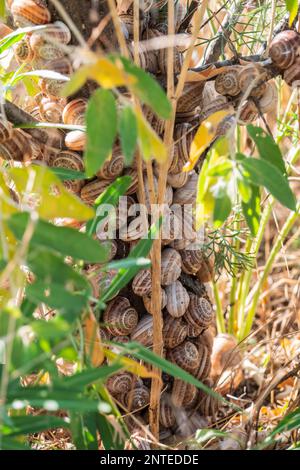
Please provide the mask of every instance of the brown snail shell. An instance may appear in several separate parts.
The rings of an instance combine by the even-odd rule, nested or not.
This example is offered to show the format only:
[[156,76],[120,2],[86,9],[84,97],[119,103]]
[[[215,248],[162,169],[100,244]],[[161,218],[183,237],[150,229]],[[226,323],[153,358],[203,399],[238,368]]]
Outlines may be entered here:
[[202,102],[202,94],[204,86],[204,82],[194,82],[192,83],[186,83],[184,87],[183,92],[181,96],[178,101],[176,114],[176,118],[177,122],[189,122],[194,120],[197,116],[199,114]]
[[201,335],[203,331],[203,328],[200,326],[196,326],[195,324],[187,323],[188,327],[188,337],[193,339],[199,337],[199,335]]
[[201,108],[201,112],[200,119],[203,120],[210,116],[212,114],[216,112],[226,108],[228,104],[226,97],[216,91],[214,82],[210,81],[211,82],[206,82],[204,88],[202,97],[203,99]]
[[80,196],[83,201],[87,204],[88,204],[92,205],[98,197],[101,193],[102,194],[109,185],[109,181],[105,180],[100,180],[102,179],[98,178],[86,184],[85,184],[81,190]]
[[74,130],[67,133],[65,137],[65,144],[70,150],[79,151],[84,151],[86,143],[86,133],[83,131],[78,130]]
[[[144,181],[145,199],[145,203],[148,211],[150,212],[151,208],[151,207],[150,186],[146,175],[144,175]],[[169,206],[172,204],[173,196],[173,191],[171,187],[172,186],[167,185],[165,193],[164,202],[166,204]],[[155,190],[157,191],[158,187],[158,180],[154,175],[153,177],[153,181]]]
[[239,349],[237,340],[232,335],[226,334],[218,334],[214,339],[212,353],[211,357],[212,367],[212,378],[218,378],[226,368],[229,368],[233,366],[237,366],[241,360],[241,354]]
[[168,359],[186,371],[190,373],[194,373],[198,366],[200,358],[197,347],[193,343],[189,341],[185,341],[173,349],[168,351]]
[[152,290],[152,287],[151,272],[148,268],[143,270],[139,271],[137,275],[134,278],[132,282],[132,289],[135,294],[142,297],[150,294]]
[[200,267],[203,260],[203,251],[199,249],[193,248],[193,246],[192,245],[190,250],[189,247],[188,247],[183,250],[180,251],[180,253],[182,261],[182,269],[185,273],[190,274],[196,274],[199,270]]
[[0,119],[0,143],[2,143],[11,138],[13,133],[13,129],[12,125],[9,121]]
[[[144,296],[143,298],[143,302],[146,309],[148,313],[152,314],[151,300],[151,296]],[[165,307],[167,302],[167,296],[164,289],[161,289],[161,309],[162,311]]]
[[174,154],[172,162],[169,168],[169,174],[180,173],[185,164],[189,161],[189,154],[194,135],[192,131],[193,127],[188,123],[180,123],[175,126],[174,133]]
[[168,174],[167,179],[168,184],[174,188],[180,188],[185,185],[188,179],[188,172],[181,172],[176,174]]
[[[74,152],[68,151],[61,151],[57,155],[53,155],[50,159],[48,163],[50,167],[64,168],[82,172],[84,171],[84,164],[82,159],[80,155]],[[64,184],[71,192],[78,193],[80,192],[82,185],[82,180],[69,180],[64,182]]]
[[212,281],[214,276],[213,266],[213,262],[211,258],[209,258],[203,257],[202,261],[200,265],[199,269],[196,274],[198,280],[202,283],[207,283]]
[[258,97],[262,95],[266,88],[266,83],[264,82],[266,79],[266,73],[263,67],[259,66],[259,64],[250,64],[240,68],[238,77],[239,81],[240,90],[244,93],[248,91],[251,96],[258,96]]
[[272,111],[276,109],[277,107],[278,97],[278,93],[276,85],[274,81],[269,81],[267,84],[266,90],[260,98],[258,103],[260,111],[263,113],[267,113]]
[[242,67],[238,66],[234,66],[230,68],[230,70],[222,73],[218,75],[215,81],[215,90],[220,94],[226,96],[226,95],[233,96],[237,96],[241,91],[239,79],[239,73]]
[[[113,270],[105,271],[99,271],[99,265],[93,265],[88,268],[86,272],[89,280],[92,286],[93,292],[93,297],[98,298],[101,293],[107,289],[110,285],[113,278],[117,275],[117,271]],[[116,296],[119,294],[117,292]]]
[[163,332],[164,344],[167,349],[172,349],[180,345],[186,339],[187,335],[187,326],[184,322],[179,319],[174,318],[169,315],[165,315],[164,320],[163,328]]
[[176,281],[179,277],[181,272],[181,257],[179,253],[175,249],[171,248],[167,248],[163,250],[161,257],[161,283],[163,286],[167,286],[171,284]]
[[143,106],[143,113],[146,119],[158,135],[160,135],[164,132],[165,121],[157,116],[152,110],[152,109],[147,106]]
[[148,347],[152,346],[153,342],[153,317],[150,315],[144,315],[141,319],[136,327],[133,331],[131,335],[131,339],[132,341],[136,341],[142,344],[143,346]]
[[291,30],[287,30],[281,32],[275,36],[270,45],[269,52],[270,57],[274,63],[278,68],[283,70],[287,69],[292,66],[296,59],[296,56],[299,55],[300,39],[300,34],[295,31]]
[[14,22],[20,27],[24,27],[34,25],[41,25],[45,24],[50,23],[51,19],[50,13],[47,7],[41,2],[37,2],[33,0],[13,0],[11,7],[11,12],[13,16]]
[[135,388],[127,393],[124,398],[125,405],[128,409],[130,411],[136,411],[148,405],[150,401],[150,392],[148,388],[144,385]]
[[239,116],[239,121],[238,119],[239,124],[245,124],[253,122],[258,116],[258,112],[257,108],[255,104],[252,100],[249,100],[245,101],[241,108]]
[[200,345],[204,345],[208,350],[209,351],[209,355],[211,355],[213,347],[214,339],[213,335],[210,329],[209,328],[205,330],[204,330],[201,335],[198,336],[194,341],[195,344],[199,347]]
[[121,372],[113,375],[109,377],[106,381],[106,386],[109,391],[112,395],[115,395],[124,394],[130,391],[131,388],[133,383],[133,379],[132,375],[128,372],[127,371],[123,371]]
[[297,57],[294,63],[284,71],[284,76],[283,74],[284,79],[288,85],[293,86],[294,84],[299,87],[300,75],[300,57]]
[[105,162],[101,169],[97,172],[97,176],[102,178],[105,179],[112,180],[119,176],[123,172],[124,166],[124,158],[119,148],[115,149],[110,159],[106,161]]
[[[167,61],[168,53],[168,49],[166,48],[161,48],[158,52],[158,64],[160,71],[160,73],[165,75],[167,72],[167,67],[168,59]],[[175,47],[174,50],[174,73],[176,74],[180,73],[183,63],[183,56],[181,52]]]
[[173,408],[168,402],[168,401],[167,397],[163,396],[162,396],[160,404],[159,419],[160,425],[166,428],[170,428],[174,426],[176,422],[176,416],[174,412]]
[[179,280],[178,280],[167,286],[165,290],[167,297],[167,301],[166,308],[171,316],[175,318],[180,317],[185,313],[188,307],[190,300],[189,294]]
[[137,217],[129,223],[127,227],[122,226],[121,230],[119,232],[119,238],[124,241],[127,242],[132,242],[136,240],[138,240],[142,238],[147,235],[148,229],[148,223],[142,215]]
[[203,329],[208,328],[212,322],[213,318],[213,311],[212,307],[210,303],[206,298],[197,296],[197,295],[190,293],[190,301],[189,306],[185,315],[185,320],[193,326],[197,327],[201,327]]
[[63,111],[62,117],[63,121],[64,124],[71,125],[81,125],[81,126],[85,124],[85,114],[87,106],[87,100],[86,100],[82,98],[78,98],[71,101],[66,105]]
[[131,183],[126,193],[126,195],[131,195],[135,193],[136,193],[138,186],[138,174],[136,169],[132,168],[128,168],[124,170],[124,175],[127,175],[131,177]]
[[40,117],[41,117],[43,121],[45,121],[55,123],[60,123],[62,120],[62,114],[64,107],[64,100],[56,100],[54,101],[46,97],[45,97],[41,99],[39,106]]
[[[219,401],[215,397],[208,394],[202,390],[199,390],[198,401],[198,406],[200,413],[204,416],[212,416],[214,419],[219,407]],[[208,387],[212,388],[213,384],[212,380],[210,379],[206,379],[202,382]]]
[[114,336],[125,336],[131,333],[136,327],[138,323],[138,314],[135,309],[131,307],[130,303],[128,299],[124,297],[118,296],[109,303],[103,315],[103,320],[109,332]]
[[197,187],[198,176],[196,172],[192,172],[189,176],[187,183],[182,187],[178,189],[175,190],[173,198],[173,203],[175,204],[179,204],[183,205],[188,204],[192,204],[195,202]]
[[171,401],[174,406],[178,408],[180,407],[191,408],[196,401],[197,400],[198,392],[197,388],[193,385],[186,382],[178,378],[175,378],[172,389],[171,397]]
[[17,61],[20,64],[24,62],[28,63],[32,60],[34,56],[34,52],[31,47],[30,44],[28,37],[23,37],[25,38],[21,39],[19,43],[18,42],[16,46],[14,46],[14,54]]
[[20,131],[16,129],[12,129],[12,133],[10,138],[5,140],[0,146],[0,157],[5,160],[12,161],[18,161],[22,162],[24,161],[31,160],[32,156],[32,151],[30,143],[28,138]]
[[200,343],[198,346],[198,350],[200,357],[200,361],[199,366],[195,374],[195,377],[200,380],[202,380],[208,377],[211,369],[211,361],[209,349],[203,344]]

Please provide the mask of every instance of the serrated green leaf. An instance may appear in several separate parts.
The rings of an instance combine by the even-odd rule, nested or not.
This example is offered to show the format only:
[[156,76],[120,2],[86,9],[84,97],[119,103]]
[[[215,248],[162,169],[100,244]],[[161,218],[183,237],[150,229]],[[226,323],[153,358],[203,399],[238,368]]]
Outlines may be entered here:
[[278,169],[278,168],[266,161],[253,158],[243,158],[240,163],[241,167],[242,167],[244,176],[254,185],[259,186],[264,186],[274,197],[276,199],[292,211],[296,210],[295,198],[290,188],[287,178],[282,175]]
[[90,177],[94,175],[103,165],[105,161],[111,154],[117,131],[117,117],[116,102],[114,96],[110,90],[99,89],[94,93],[89,101],[86,114],[87,134],[87,142],[84,157],[86,172],[87,176]]
[[119,118],[119,129],[120,139],[122,151],[124,155],[125,161],[126,166],[129,166],[132,162],[137,142],[137,123],[135,115],[131,106],[125,106],[121,111]]

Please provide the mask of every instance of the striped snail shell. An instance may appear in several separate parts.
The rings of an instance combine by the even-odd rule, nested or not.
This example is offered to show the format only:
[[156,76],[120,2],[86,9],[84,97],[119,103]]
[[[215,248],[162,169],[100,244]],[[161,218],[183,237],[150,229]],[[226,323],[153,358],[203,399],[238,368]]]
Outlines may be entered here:
[[[148,211],[150,212],[151,207],[150,186],[148,181],[148,177],[144,174],[144,181],[145,199],[145,203]],[[173,191],[171,187],[172,186],[167,185],[165,193],[164,202],[166,204],[169,206],[172,204],[173,196]],[[157,191],[158,187],[158,180],[154,175],[153,177],[153,181],[155,190]]]
[[212,322],[213,318],[213,311],[212,307],[210,303],[206,298],[197,296],[197,295],[190,293],[190,301],[189,306],[185,315],[185,320],[191,325],[196,327],[200,327],[203,329],[208,328]]
[[[84,164],[82,159],[80,155],[74,152],[68,151],[62,151],[55,155],[50,158],[48,163],[50,167],[62,168],[71,169],[77,171],[84,172]],[[63,182],[69,191],[79,194],[82,186],[82,181],[78,180],[68,180]]]
[[211,369],[211,361],[209,349],[203,344],[200,343],[198,346],[198,350],[200,357],[200,361],[199,366],[195,374],[195,377],[200,380],[202,380],[208,377]]
[[132,281],[132,289],[135,294],[142,297],[150,294],[152,290],[152,287],[151,272],[148,268],[143,270],[139,271]]
[[186,371],[190,373],[194,373],[198,366],[200,358],[197,347],[190,341],[185,341],[173,349],[168,351],[168,359]]
[[200,116],[201,120],[205,119],[212,114],[216,112],[226,108],[228,104],[226,97],[216,91],[214,81],[209,81],[211,82],[206,82],[204,88],[202,97],[203,99],[201,109],[201,114]]
[[123,371],[121,372],[113,375],[109,377],[106,381],[106,386],[109,391],[112,395],[115,395],[124,394],[130,391],[131,388],[133,383],[133,379],[132,375],[128,372],[127,371]]
[[295,85],[299,86],[300,76],[300,57],[297,57],[292,65],[284,71],[284,76],[283,74],[284,79],[289,86],[293,86],[294,82],[295,84]]
[[32,60],[34,56],[34,52],[31,47],[30,44],[28,37],[25,37],[18,42],[14,47],[14,54],[17,61],[20,64],[24,62],[28,63]]
[[182,172],[173,174],[168,173],[167,179],[167,183],[175,189],[180,188],[185,185],[188,179],[188,172]]
[[163,286],[167,286],[171,284],[176,281],[179,277],[181,272],[181,257],[179,253],[175,249],[171,248],[167,248],[162,251],[161,260],[161,283]]
[[82,98],[78,98],[71,101],[66,105],[63,111],[62,117],[63,119],[63,123],[69,125],[84,125],[85,123],[85,114],[87,106],[87,100],[86,100]]
[[136,341],[142,344],[143,346],[148,347],[152,346],[153,342],[153,318],[152,316],[147,314],[143,316],[134,330],[132,331],[131,338],[132,341]]
[[199,348],[200,344],[205,346],[208,350],[209,351],[209,355],[211,355],[213,349],[214,339],[213,335],[210,329],[209,328],[205,330],[204,330],[201,335],[198,336],[194,341],[194,342]]
[[182,94],[178,101],[176,113],[176,122],[189,122],[194,120],[199,114],[202,102],[202,94],[204,86],[204,82],[194,82],[190,83],[186,83]]
[[21,162],[31,160],[32,156],[32,151],[31,146],[27,137],[19,130],[13,129],[10,138],[4,141],[0,146],[0,157],[5,160],[12,161],[19,161]]
[[102,194],[109,185],[109,181],[97,178],[89,183],[85,184],[81,190],[80,196],[83,201],[87,204],[88,204],[92,205],[98,197],[101,193]]
[[34,25],[41,25],[45,24],[50,23],[51,19],[50,13],[47,7],[43,3],[39,1],[29,0],[13,0],[11,7],[11,11],[15,24],[20,27],[24,27]]
[[150,392],[148,388],[144,385],[142,385],[135,388],[127,393],[124,398],[124,402],[129,411],[136,411],[148,405],[150,401]]
[[182,260],[182,269],[185,273],[190,274],[196,274],[199,269],[203,259],[203,251],[200,249],[193,248],[193,245],[191,245],[191,248],[187,247],[186,249],[180,251],[180,253]]
[[216,77],[215,84],[215,89],[219,94],[224,95],[235,96],[239,94],[241,90],[240,86],[239,77],[239,73],[242,67],[238,66],[233,66],[227,71],[220,74]]
[[124,297],[118,296],[109,303],[103,315],[103,320],[109,332],[114,336],[125,336],[131,333],[136,327],[138,323],[138,314],[136,310],[131,306],[129,300]]
[[299,56],[300,40],[300,34],[295,31],[291,30],[287,30],[281,32],[275,36],[270,45],[269,52],[270,57],[275,65],[280,69],[284,70],[289,68],[295,61],[298,54]]
[[166,428],[170,428],[174,426],[176,422],[176,416],[173,410],[173,407],[168,403],[168,399],[164,394],[161,398],[160,404],[159,419],[160,425]]
[[[148,313],[152,314],[151,300],[151,296],[149,295],[143,297],[143,301],[145,308],[146,309]],[[161,289],[161,309],[162,311],[165,307],[167,302],[167,297],[166,293],[164,289]]]
[[[55,22],[47,25],[43,30],[32,33],[30,40],[31,47],[35,50],[40,44],[51,43],[56,44],[54,43],[67,45],[71,40],[71,33],[67,25],[61,21],[55,21]],[[40,57],[43,58],[42,54]]]
[[13,133],[13,128],[11,123],[5,119],[5,120],[0,119],[0,143],[2,143],[11,138]]
[[136,193],[138,186],[138,174],[136,169],[132,168],[126,168],[123,174],[131,177],[131,182],[129,187],[127,190],[126,195],[130,195]]
[[257,108],[255,104],[252,100],[248,100],[243,103],[240,111],[239,118],[238,120],[239,124],[245,124],[253,122],[258,116],[258,112]]
[[186,339],[187,335],[187,325],[180,319],[173,318],[169,315],[165,315],[164,320],[163,328],[163,332],[164,344],[167,349],[172,349],[180,345]]
[[87,269],[86,273],[91,284],[93,292],[93,297],[98,298],[101,293],[107,289],[110,285],[113,279],[118,272],[114,270],[104,271],[99,271],[99,265],[92,265]]
[[101,169],[97,172],[97,176],[102,178],[105,179],[112,180],[119,176],[123,171],[124,167],[124,158],[119,148],[116,148],[113,152],[113,153],[110,159],[106,160]]
[[79,151],[81,152],[84,151],[86,143],[86,132],[84,131],[78,130],[75,130],[68,132],[65,137],[65,144],[70,150]]
[[147,234],[148,230],[148,223],[142,215],[141,215],[132,220],[128,225],[128,227],[122,227],[122,228],[119,232],[119,238],[124,241],[126,242],[130,242],[141,239],[142,238]]
[[197,388],[193,385],[186,382],[178,378],[175,378],[174,381],[171,394],[171,400],[172,404],[176,407],[182,407],[189,408],[193,406],[197,400],[198,392]]
[[203,258],[200,264],[199,269],[196,274],[198,280],[202,283],[207,283],[213,280],[214,274],[213,266],[213,262],[211,258],[209,258],[203,257]]
[[266,90],[260,98],[258,103],[260,111],[263,113],[267,113],[276,109],[277,107],[278,97],[278,93],[276,85],[274,81],[269,81],[267,84]]
[[[200,413],[204,416],[211,416],[214,418],[218,410],[219,406],[219,401],[215,397],[208,394],[202,390],[199,390],[198,399],[198,406]],[[203,381],[204,384],[210,388],[214,387],[213,386],[213,382],[212,380],[208,378]]]
[[203,331],[203,328],[200,326],[194,325],[196,324],[187,323],[188,327],[188,337],[193,339],[199,337],[199,335],[201,335]]
[[[165,75],[167,72],[167,67],[168,59],[167,61],[168,52],[168,48],[161,48],[158,52],[158,64],[160,72],[160,73]],[[181,52],[175,47],[174,50],[174,73],[176,74],[180,73],[183,63],[183,56]]]
[[194,133],[190,131],[194,128],[188,123],[180,123],[175,126],[173,140],[174,138],[174,154],[172,162],[169,168],[170,174],[179,173],[181,172],[184,165],[188,162],[190,149],[193,139]]
[[40,115],[43,121],[45,121],[55,123],[61,123],[62,119],[62,114],[64,107],[64,100],[54,100],[54,101],[47,97],[43,97],[40,102],[39,107],[39,109]]
[[176,281],[171,284],[167,286],[165,290],[167,297],[167,301],[166,308],[171,316],[175,318],[180,317],[185,313],[188,307],[190,300],[189,294],[180,281]]
[[[65,80],[44,78],[39,81],[40,85],[42,93],[43,93],[54,99],[60,99],[61,92],[65,85]],[[65,57],[61,57],[63,58],[48,61],[50,62],[45,62],[44,68],[61,74],[65,76],[70,76],[72,72],[72,65],[69,59]]]
[[143,106],[143,113],[146,119],[158,135],[160,135],[164,132],[165,121],[157,116],[149,107],[145,106]]
[[189,204],[193,204],[195,200],[197,187],[198,176],[196,172],[192,172],[189,176],[187,183],[182,187],[175,190],[173,198],[173,203],[182,205]]
[[248,91],[251,96],[258,96],[258,97],[262,95],[266,88],[266,82],[265,84],[266,77],[266,73],[263,67],[258,64],[249,64],[240,68],[238,76],[240,90],[244,93]]

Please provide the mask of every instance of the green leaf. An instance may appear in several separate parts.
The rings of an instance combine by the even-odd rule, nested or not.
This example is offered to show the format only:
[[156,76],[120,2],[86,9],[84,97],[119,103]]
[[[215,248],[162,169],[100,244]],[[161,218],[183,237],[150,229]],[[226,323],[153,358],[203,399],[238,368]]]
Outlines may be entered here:
[[119,131],[122,151],[124,155],[126,167],[127,166],[131,165],[136,147],[137,139],[137,125],[136,118],[131,106],[125,106],[121,111],[119,119]]
[[63,181],[72,180],[84,180],[85,178],[85,173],[70,169],[65,168],[53,167],[52,166],[51,170],[59,179]]
[[142,257],[138,258],[134,258],[130,257],[128,258],[111,261],[111,262],[104,266],[103,270],[114,270],[125,268],[139,267],[139,269],[145,269],[151,266],[151,261],[147,258]]
[[117,131],[117,115],[115,98],[111,91],[102,89],[99,89],[94,93],[89,101],[86,114],[87,132],[87,142],[84,157],[87,177],[92,177],[102,166],[112,151],[113,146]]
[[274,197],[276,199],[292,211],[296,210],[295,198],[290,188],[287,178],[283,176],[277,168],[265,160],[261,160],[253,158],[241,158],[240,164],[243,169],[244,176],[249,179],[253,185],[259,186],[264,186]]
[[230,160],[226,160],[216,164],[214,166],[210,167],[207,173],[208,176],[213,176],[211,177],[219,176],[223,176],[223,177],[227,176],[231,173],[232,169],[232,163]]
[[[123,176],[117,179],[96,199],[94,206],[96,210],[100,206],[105,204],[110,205],[115,207],[119,202],[119,197],[125,194],[131,183],[131,176]],[[96,216],[97,216],[86,224],[86,230],[89,235],[92,235],[96,233],[97,225],[104,219],[105,215]]]
[[[30,248],[39,247],[50,248],[66,256],[71,256],[71,257],[93,263],[102,263],[107,261],[108,255],[107,250],[101,246],[100,242],[95,240],[88,235],[70,227],[59,227],[40,219],[35,225],[34,233],[30,241]],[[30,219],[30,213],[15,214],[7,221],[8,225],[18,240],[22,240]]]
[[285,174],[286,172],[284,161],[279,147],[276,143],[273,138],[262,129],[260,127],[256,127],[252,125],[248,125],[247,128],[248,133],[255,143],[257,147],[259,154],[260,158],[267,161],[274,166],[279,170],[281,174]]
[[10,422],[9,428],[6,433],[4,428],[4,434],[8,435],[12,437],[23,435],[31,434],[43,431],[60,427],[65,428],[69,426],[67,420],[54,416],[41,415],[39,416],[20,416],[10,417]]
[[5,0],[0,0],[0,17],[3,21],[4,18],[5,20],[6,12]]
[[117,432],[113,425],[109,422],[105,416],[98,414],[96,418],[97,426],[98,431],[100,435],[105,449],[108,450],[120,450],[124,449],[124,443],[121,438],[120,434]]
[[216,197],[215,199],[214,214],[213,212],[214,227],[219,228],[227,218],[230,214],[232,205],[231,200],[228,194],[224,193],[221,197]]
[[156,80],[143,70],[135,65],[129,60],[123,57],[120,57],[121,62],[122,61],[125,71],[129,74],[133,75],[137,80],[135,84],[130,85],[130,87],[140,100],[144,103],[149,105],[154,111],[157,115],[164,119],[168,119],[171,117],[171,113],[172,109],[171,104],[163,90]]
[[261,212],[260,201],[260,190],[258,186],[250,185],[251,193],[250,200],[246,202],[242,201],[242,210],[248,226],[251,232],[252,236],[256,236],[259,227],[260,221]]
[[248,203],[251,197],[251,186],[249,183],[240,172],[238,172],[237,177],[237,185],[240,196],[241,196],[242,202],[247,203]]
[[14,44],[18,42],[28,33],[44,29],[47,27],[45,25],[41,25],[39,26],[31,26],[23,28],[19,28],[2,38],[0,42],[0,55],[6,50],[14,45]]
[[[134,277],[141,268],[135,265],[130,268],[124,268],[120,269],[117,275],[113,279],[110,285],[106,291],[105,290],[101,297],[101,302],[105,302],[110,299],[122,288],[127,285],[130,280]],[[153,239],[157,236],[159,228],[161,224],[161,219],[159,222],[159,227],[153,225],[150,229],[148,234],[148,238],[141,239],[136,246],[132,249],[128,258],[127,259],[135,258],[146,257],[150,251],[153,241]]]
[[297,15],[298,9],[298,0],[285,0],[286,7],[289,13],[290,13],[289,22],[289,26],[291,26]]
[[115,373],[125,366],[118,364],[114,364],[112,365],[106,365],[108,366],[103,365],[99,368],[87,369],[70,377],[66,377],[61,385],[64,387],[74,390],[82,390],[88,385],[96,382],[100,380],[102,381],[107,379],[111,375]]
[[15,438],[4,436],[1,437],[0,446],[0,450],[14,450],[12,451],[19,450],[24,450],[28,451],[32,450],[26,442],[22,442],[19,438]]

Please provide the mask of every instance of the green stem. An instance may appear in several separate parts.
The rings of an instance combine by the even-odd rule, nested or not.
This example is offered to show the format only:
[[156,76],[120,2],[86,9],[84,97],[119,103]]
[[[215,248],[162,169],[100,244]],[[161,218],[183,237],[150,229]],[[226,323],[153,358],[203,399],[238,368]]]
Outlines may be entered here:
[[248,312],[246,321],[241,333],[241,339],[243,339],[250,333],[253,323],[258,303],[260,297],[261,291],[264,285],[268,275],[272,268],[274,261],[281,249],[283,242],[289,233],[299,216],[300,207],[300,203],[298,203],[296,212],[291,213],[280,231],[272,248],[268,259],[266,263],[263,271],[258,282],[250,308]]
[[224,319],[222,306],[217,285],[213,280],[212,287],[213,285],[213,292],[215,300],[216,310],[216,320],[218,333],[224,333],[226,332],[225,323]]

